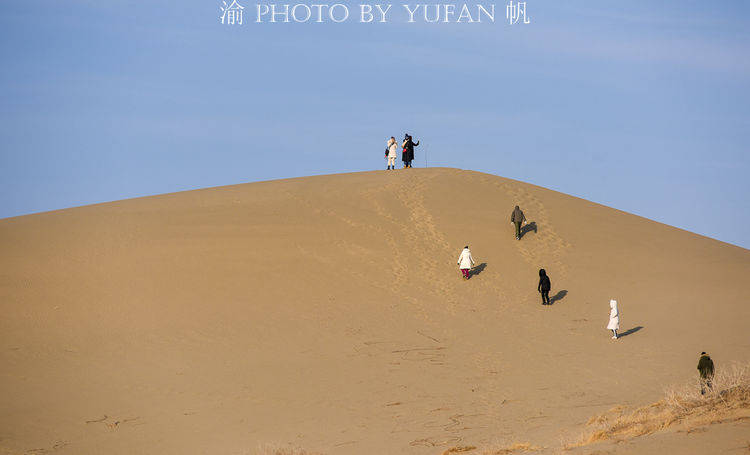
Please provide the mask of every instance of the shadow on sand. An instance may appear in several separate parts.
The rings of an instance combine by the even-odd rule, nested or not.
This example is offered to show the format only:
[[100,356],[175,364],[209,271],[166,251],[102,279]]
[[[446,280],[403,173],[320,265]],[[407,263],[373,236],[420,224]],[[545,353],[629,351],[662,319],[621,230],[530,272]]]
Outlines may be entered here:
[[487,263],[482,263],[472,268],[469,273],[469,278],[473,277],[473,276],[481,274],[485,269],[487,265]]
[[526,235],[525,234],[532,231],[536,234],[538,229],[536,223],[532,221],[527,224],[521,228],[520,235],[521,239],[522,238]]
[[567,290],[560,290],[560,291],[550,298],[549,306],[550,305],[552,305],[561,300],[567,296],[568,292]]
[[630,329],[626,331],[619,334],[618,333],[618,338],[621,338],[629,335],[639,331],[639,330],[643,329],[643,326],[637,326],[635,327]]

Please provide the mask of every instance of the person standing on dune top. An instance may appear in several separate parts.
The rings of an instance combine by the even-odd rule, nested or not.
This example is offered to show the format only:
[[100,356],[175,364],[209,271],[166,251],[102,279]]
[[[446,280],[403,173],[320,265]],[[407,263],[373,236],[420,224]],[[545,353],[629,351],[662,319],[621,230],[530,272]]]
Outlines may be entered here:
[[610,302],[610,309],[609,322],[607,326],[607,329],[611,330],[613,334],[612,339],[618,339],[617,331],[620,328],[619,323],[619,312],[616,300],[612,299]]
[[550,305],[549,294],[551,288],[551,282],[544,269],[539,269],[539,277],[538,292],[540,292],[542,297],[542,305]]
[[472,256],[468,244],[462,251],[458,259],[457,263],[463,275],[463,278],[467,280],[471,277],[469,273],[471,268],[475,264]]
[[516,238],[518,241],[521,237],[521,228],[522,224],[526,222],[526,218],[524,214],[521,210],[517,204],[511,216],[511,223],[515,224]]
[[412,167],[412,162],[414,159],[414,147],[419,145],[419,140],[415,143],[410,135],[406,134],[405,135],[402,145],[403,150],[402,153],[402,160],[404,163],[404,169]]
[[387,163],[387,170],[391,170],[395,169],[395,163],[397,155],[397,148],[398,150],[397,142],[394,137],[391,137],[387,143],[386,153]]

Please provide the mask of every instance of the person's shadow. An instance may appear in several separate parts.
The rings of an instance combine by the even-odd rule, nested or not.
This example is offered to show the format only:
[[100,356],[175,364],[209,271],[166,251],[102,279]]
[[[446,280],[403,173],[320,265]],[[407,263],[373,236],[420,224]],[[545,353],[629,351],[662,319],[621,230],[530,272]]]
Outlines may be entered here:
[[520,233],[520,237],[523,238],[525,234],[532,231],[536,234],[537,232],[537,227],[536,223],[532,221],[532,222],[527,223],[526,225],[522,227]]
[[630,329],[626,331],[619,334],[618,335],[619,338],[624,337],[639,331],[640,330],[644,328],[643,326],[637,326],[635,327]]
[[485,269],[487,265],[487,263],[482,263],[478,265],[469,270],[469,278],[473,277],[473,276],[481,274]]
[[560,290],[560,291],[550,298],[549,305],[552,305],[557,302],[565,298],[569,291],[565,290]]

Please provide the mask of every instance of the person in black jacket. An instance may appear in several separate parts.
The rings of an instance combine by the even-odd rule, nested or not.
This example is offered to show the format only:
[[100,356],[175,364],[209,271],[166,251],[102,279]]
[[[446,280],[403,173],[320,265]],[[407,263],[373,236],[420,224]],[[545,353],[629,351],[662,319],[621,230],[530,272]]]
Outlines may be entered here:
[[540,292],[542,297],[542,305],[549,305],[550,303],[549,297],[549,293],[551,289],[551,282],[544,269],[539,269],[539,277],[538,292]]
[[412,162],[414,159],[414,147],[419,145],[419,141],[414,143],[411,135],[405,134],[404,140],[402,144],[403,151],[402,154],[402,160],[404,163],[404,168],[412,168]]
[[706,389],[711,390],[712,388],[712,382],[714,375],[714,364],[711,358],[706,352],[702,352],[698,364],[697,369],[699,370],[701,389],[701,395],[705,394]]

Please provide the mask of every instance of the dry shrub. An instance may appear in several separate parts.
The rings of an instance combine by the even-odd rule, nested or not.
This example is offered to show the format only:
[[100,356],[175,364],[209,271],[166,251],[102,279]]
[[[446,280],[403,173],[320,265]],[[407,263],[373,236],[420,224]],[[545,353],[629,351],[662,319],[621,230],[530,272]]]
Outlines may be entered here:
[[567,445],[568,448],[586,445],[605,440],[622,440],[649,434],[665,429],[676,424],[683,424],[688,432],[698,427],[714,423],[741,420],[750,418],[750,365],[735,365],[718,372],[713,381],[713,388],[707,391],[705,395],[700,394],[700,384],[698,380],[682,386],[669,388],[663,399],[650,405],[638,408],[629,412],[623,407],[614,408],[601,415],[593,417],[586,423],[589,428],[576,442]]

